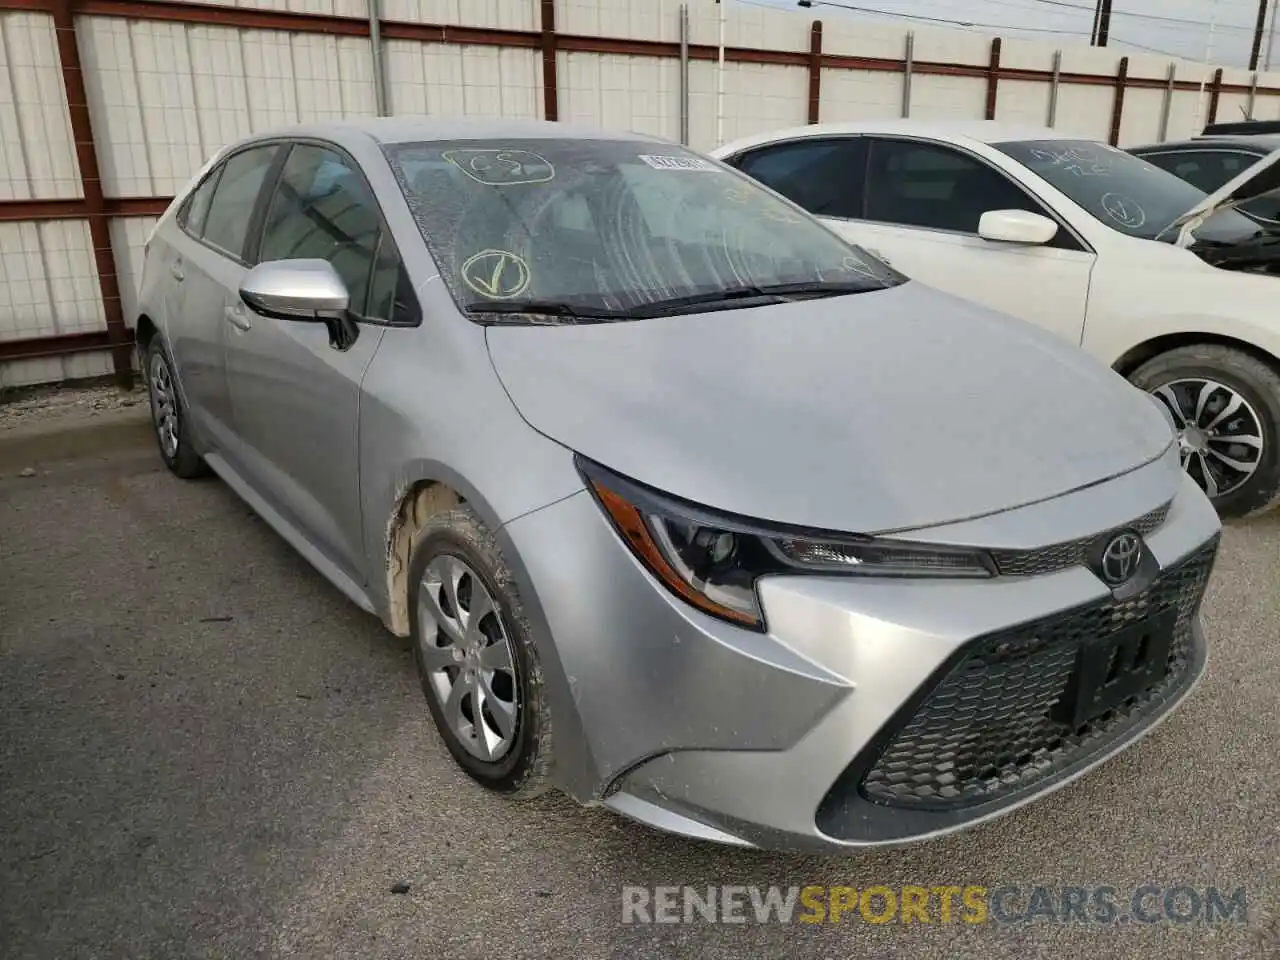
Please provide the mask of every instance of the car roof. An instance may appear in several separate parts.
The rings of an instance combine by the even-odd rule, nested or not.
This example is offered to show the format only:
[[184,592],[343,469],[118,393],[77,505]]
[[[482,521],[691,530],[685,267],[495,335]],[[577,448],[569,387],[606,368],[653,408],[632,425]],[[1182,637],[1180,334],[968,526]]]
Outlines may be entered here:
[[1149,144],[1128,148],[1134,152],[1164,151],[1212,147],[1225,147],[1257,152],[1264,154],[1280,148],[1280,134],[1261,135],[1217,135],[1199,136],[1191,139]]
[[1050,127],[985,120],[939,121],[885,119],[815,124],[746,137],[718,149],[716,153],[721,154],[773,141],[815,136],[864,135],[897,135],[916,136],[947,141],[992,144],[1014,141],[1039,140],[1095,140],[1090,137],[1076,137]]
[[396,116],[380,118],[365,118],[285,127],[259,134],[244,141],[288,137],[313,137],[341,142],[353,138],[366,137],[383,144],[449,140],[555,139],[652,141],[656,143],[669,142],[649,134],[623,131],[608,131],[584,125],[521,119],[490,119],[413,116]]

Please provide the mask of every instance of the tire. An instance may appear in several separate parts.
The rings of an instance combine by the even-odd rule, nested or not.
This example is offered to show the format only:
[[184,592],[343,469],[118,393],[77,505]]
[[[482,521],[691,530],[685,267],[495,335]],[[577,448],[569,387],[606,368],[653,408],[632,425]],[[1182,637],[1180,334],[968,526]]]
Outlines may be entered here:
[[171,362],[160,337],[156,335],[151,338],[145,353],[145,380],[147,385],[154,433],[162,459],[170,471],[180,478],[191,479],[207,475],[209,469],[192,444],[187,416],[177,389]]
[[[552,723],[540,662],[531,638],[515,583],[494,538],[468,507],[461,506],[428,519],[411,546],[409,611],[412,645],[423,691],[435,725],[456,763],[480,785],[512,799],[529,799],[547,790],[553,758]],[[492,599],[492,616],[486,606],[474,635],[465,628],[485,595]],[[509,735],[502,730],[507,703],[513,704]],[[456,601],[451,600],[447,580],[454,572]],[[480,698],[481,727],[475,724],[477,692]],[[507,662],[509,669],[487,667]],[[463,623],[459,612],[467,612],[468,623]],[[505,642],[508,656],[498,648]],[[494,746],[494,737],[505,741]]]
[[[1196,452],[1184,441],[1182,447],[1184,467],[1210,496],[1219,514],[1225,518],[1248,516],[1264,512],[1280,501],[1280,373],[1276,368],[1239,349],[1213,344],[1176,348],[1143,364],[1129,378],[1134,384],[1159,398],[1173,413],[1183,439],[1188,415],[1195,417],[1194,407],[1205,382],[1220,385],[1209,392],[1198,426],[1210,426],[1234,394],[1242,401],[1235,413],[1219,423],[1204,453]],[[1217,495],[1203,479],[1206,462],[1213,468]],[[1256,436],[1262,444],[1259,454],[1252,440],[1246,445],[1230,442],[1235,435],[1244,438]],[[1251,474],[1225,467],[1227,461],[1252,467]],[[1199,446],[1204,437],[1202,432],[1193,439]],[[1183,410],[1177,413],[1175,403]]]

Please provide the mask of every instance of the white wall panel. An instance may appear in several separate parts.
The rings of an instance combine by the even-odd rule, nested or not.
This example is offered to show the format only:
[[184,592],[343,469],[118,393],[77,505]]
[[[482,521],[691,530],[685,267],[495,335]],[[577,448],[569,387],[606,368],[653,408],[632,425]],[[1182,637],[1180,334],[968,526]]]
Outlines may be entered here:
[[[807,118],[808,73],[807,68],[730,62],[725,65],[723,141],[727,142],[750,134],[804,124]],[[694,149],[709,150],[715,146],[717,128],[716,63],[694,61],[690,66],[690,144]]]
[[0,13],[0,199],[56,198],[81,196],[81,187],[61,75],[52,18],[42,14]]
[[[725,8],[725,41],[727,46],[778,50],[807,51],[810,46],[812,11],[775,9],[729,1]],[[690,0],[690,43],[718,45],[719,19],[721,6],[709,0]],[[659,38],[678,40],[678,3],[671,2],[661,3],[650,0],[649,4],[632,4],[646,9],[646,19],[661,18]],[[631,36],[650,37],[657,35],[642,33],[644,23],[633,10],[630,15]],[[613,0],[614,5],[626,6],[625,0]]]
[[1062,84],[1059,90],[1055,129],[1064,135],[1101,140],[1109,138],[1114,91],[1112,87],[1073,84]]
[[[998,83],[995,117],[997,121],[1042,127],[1047,126],[1051,84],[1047,81],[1024,81],[1002,80]],[[984,99],[980,116],[985,115],[985,86]]]
[[423,44],[412,41],[388,41],[383,63],[388,72],[391,113],[408,115],[538,118],[542,112],[542,81],[539,54],[526,49],[478,47],[449,44]]
[[0,339],[19,339],[105,329],[105,320],[94,264],[88,223],[82,219],[39,222],[0,223]]
[[73,354],[69,356],[12,361],[0,365],[0,388],[15,387],[104,376],[112,372],[112,360],[109,352]]
[[1061,44],[1053,42],[1011,37],[1002,39],[1001,66],[1015,69],[1052,70],[1054,51],[1061,48]]
[[288,34],[269,31],[245,31],[242,36],[242,51],[247,77],[247,94],[251,131],[258,132],[296,123],[298,119],[297,88],[295,84],[291,38]]
[[823,51],[830,54],[895,59],[902,59],[905,55],[906,37],[909,31],[904,25],[879,21],[832,16],[823,18]]
[[[435,24],[451,24],[519,30],[540,29],[539,0],[382,0],[384,19]],[[557,18],[566,16],[564,0],[558,0]],[[568,32],[568,27],[558,21],[556,29]]]
[[[557,0],[556,21],[557,32],[593,36],[606,36],[653,40],[675,41],[679,40],[679,0],[645,0],[639,3],[628,0]],[[714,4],[709,0],[689,0],[691,22],[715,18]]]
[[158,217],[135,217],[113,219],[110,226],[111,242],[116,264],[122,307],[126,324],[131,327],[135,325],[138,309],[138,293],[142,272],[144,252],[143,248],[147,237],[157,222]]
[[187,27],[180,24],[138,22],[131,25],[130,32],[135,81],[140,99],[146,152],[150,168],[150,195],[170,196],[186,183],[208,156],[202,145],[192,75],[192,64],[187,42]]
[[[559,114],[562,121],[640,132],[675,140],[679,139],[679,63],[673,59],[560,52],[558,56]],[[635,96],[634,91],[644,91],[644,96]]]
[[985,79],[970,77],[915,75],[912,81],[911,119],[971,120],[982,119],[985,115],[987,83]]
[[[901,114],[903,75],[895,73],[859,71],[824,68],[821,75],[820,122],[899,118]],[[807,120],[807,94],[805,110]]]
[[990,58],[992,36],[969,31],[922,27],[913,29],[915,36],[915,59],[923,61],[976,65],[988,65]]
[[253,130],[249,105],[246,60],[240,31],[226,28],[193,26],[188,29],[187,40],[193,72],[194,97],[196,105],[202,156],[206,159],[221,146],[250,134]]
[[1121,119],[1119,146],[1130,147],[1159,141],[1160,118],[1166,91],[1157,89],[1140,88],[1126,90]]

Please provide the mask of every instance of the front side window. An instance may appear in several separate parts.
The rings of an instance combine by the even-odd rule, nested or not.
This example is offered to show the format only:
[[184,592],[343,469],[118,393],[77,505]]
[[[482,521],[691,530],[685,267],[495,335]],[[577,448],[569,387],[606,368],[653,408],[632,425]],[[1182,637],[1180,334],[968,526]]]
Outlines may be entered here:
[[[331,149],[311,144],[295,144],[283,166],[267,212],[258,257],[260,261],[306,258],[327,259],[346,285],[352,310],[362,316],[374,315],[386,320],[391,314],[371,314],[369,300],[371,285],[378,267],[385,271],[396,271],[400,263],[389,236],[384,239],[381,215],[369,187],[348,159]],[[386,294],[381,291],[379,309],[385,306]],[[378,286],[388,286],[384,279]]]
[[[1166,228],[1206,197],[1207,192],[1146,160],[1111,146],[1090,141],[1049,140],[1005,142],[994,146],[1038,175],[1099,221],[1122,234],[1148,239],[1174,239],[1176,232]],[[1247,237],[1257,232],[1257,225],[1233,210],[1221,210],[1212,216],[1196,234],[1226,240]]]
[[1043,215],[1044,211],[1002,173],[979,159],[942,145],[904,140],[876,139],[870,145],[866,219],[885,223],[975,234],[982,214],[992,210],[1024,210]]
[[806,139],[762,148],[746,154],[736,164],[743,172],[765,184],[815,215],[848,218],[862,217],[862,202],[865,173],[865,141],[860,138],[837,139]]
[[902,281],[898,275],[744,176],[675,145],[640,141],[571,139],[398,143],[384,148],[415,219],[455,300],[468,312],[517,315],[521,304],[552,304],[595,317],[636,316],[690,299],[743,297],[781,285],[800,285],[810,293],[824,284],[829,294],[879,289]]
[[204,220],[203,240],[238,259],[242,259],[249,226],[261,188],[278,149],[278,143],[241,151],[225,161]]

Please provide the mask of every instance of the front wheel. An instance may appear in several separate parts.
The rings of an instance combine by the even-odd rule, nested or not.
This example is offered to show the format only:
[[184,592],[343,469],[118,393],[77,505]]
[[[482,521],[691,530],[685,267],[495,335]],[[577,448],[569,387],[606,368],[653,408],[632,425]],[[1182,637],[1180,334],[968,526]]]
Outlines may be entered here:
[[535,796],[547,788],[552,760],[551,716],[537,651],[532,642],[516,586],[491,533],[467,507],[461,506],[428,520],[412,547],[410,562],[410,628],[420,680],[434,723],[455,761],[475,780],[492,791],[517,799]]
[[1241,517],[1265,511],[1280,500],[1280,372],[1253,356],[1231,347],[1207,344],[1177,348],[1151,359],[1131,375],[1131,382],[1159,399],[1174,418],[1182,466],[1210,498],[1223,517]]

